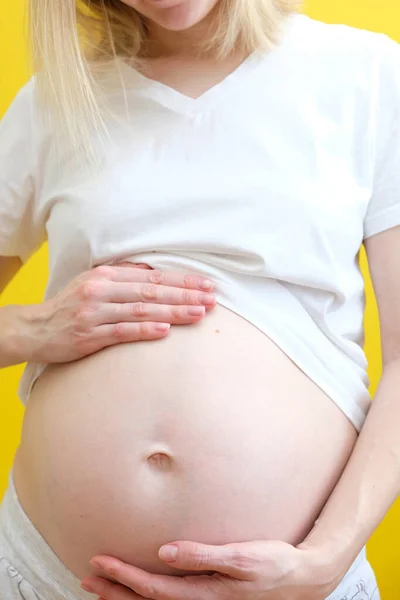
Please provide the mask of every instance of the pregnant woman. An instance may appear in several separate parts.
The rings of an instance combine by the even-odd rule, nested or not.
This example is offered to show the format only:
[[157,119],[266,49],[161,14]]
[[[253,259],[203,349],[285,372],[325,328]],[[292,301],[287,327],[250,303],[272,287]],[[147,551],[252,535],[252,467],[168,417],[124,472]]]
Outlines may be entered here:
[[[361,600],[380,599],[376,581],[365,555],[365,544],[400,490],[400,284],[400,47],[386,36],[339,25],[326,25],[299,13],[291,0],[64,0],[31,0],[31,33],[37,65],[35,77],[21,90],[0,125],[0,268],[3,287],[44,240],[49,241],[50,279],[43,304],[0,308],[0,367],[28,361],[19,392],[26,407],[22,436],[0,512],[0,597],[5,600],[88,600],[95,594],[107,600]],[[364,286],[358,259],[364,241],[380,310],[384,371],[375,400],[371,406],[363,345]]]

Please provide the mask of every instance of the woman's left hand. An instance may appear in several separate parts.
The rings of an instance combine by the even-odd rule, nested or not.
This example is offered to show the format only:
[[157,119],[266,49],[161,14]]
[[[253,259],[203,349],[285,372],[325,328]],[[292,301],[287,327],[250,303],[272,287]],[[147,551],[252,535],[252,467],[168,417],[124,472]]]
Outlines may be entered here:
[[[111,557],[101,556],[94,557],[90,563],[105,577],[87,577],[83,583],[87,590],[97,594],[104,600],[138,600],[143,598],[157,600],[323,600],[336,589],[345,573],[337,574],[332,562],[332,556],[325,556],[315,548],[295,547],[280,541],[261,541],[237,543],[215,546],[186,541],[170,542],[178,551],[175,561],[168,560],[161,547],[159,554],[160,558],[173,567],[190,571],[215,572],[211,575],[197,575],[177,576],[152,574]],[[114,583],[104,578],[110,578],[119,583]]]

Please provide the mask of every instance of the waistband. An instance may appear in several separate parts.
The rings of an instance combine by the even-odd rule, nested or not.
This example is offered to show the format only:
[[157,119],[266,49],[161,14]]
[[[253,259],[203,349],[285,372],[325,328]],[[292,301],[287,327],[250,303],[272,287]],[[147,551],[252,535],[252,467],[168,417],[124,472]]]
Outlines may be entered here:
[[344,578],[339,585],[335,591],[330,594],[326,600],[347,600],[346,590],[351,583],[355,573],[361,566],[364,572],[370,572],[373,574],[372,570],[368,562],[366,552],[366,547],[364,547],[355,560],[346,574]]
[[13,565],[21,574],[45,600],[93,600],[93,595],[86,592],[80,587],[80,581],[60,560],[37,530],[24,511],[19,501],[16,491],[11,472],[9,476],[9,485],[4,497],[0,506],[0,533],[11,554],[7,557]]

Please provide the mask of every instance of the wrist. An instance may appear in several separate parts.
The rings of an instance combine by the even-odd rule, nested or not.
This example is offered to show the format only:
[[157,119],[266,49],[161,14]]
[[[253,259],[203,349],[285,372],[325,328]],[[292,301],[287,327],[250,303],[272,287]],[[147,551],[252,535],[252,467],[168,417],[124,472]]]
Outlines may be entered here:
[[310,535],[306,540],[297,546],[298,549],[307,553],[310,557],[316,571],[318,573],[329,582],[330,581],[338,585],[345,575],[356,557],[360,549],[354,550],[350,540],[346,539],[346,535],[336,535],[331,538],[315,539]]
[[29,360],[33,360],[34,333],[34,317],[36,305],[8,305],[0,308],[0,368],[6,367],[23,363]]
[[303,568],[298,569],[296,575],[296,584],[299,588],[308,586],[311,580],[315,588],[318,588],[322,597],[328,597],[335,591],[349,569],[336,561],[334,556],[327,551],[327,548],[321,548],[317,546],[310,547],[302,544],[296,547],[302,554],[302,562]]

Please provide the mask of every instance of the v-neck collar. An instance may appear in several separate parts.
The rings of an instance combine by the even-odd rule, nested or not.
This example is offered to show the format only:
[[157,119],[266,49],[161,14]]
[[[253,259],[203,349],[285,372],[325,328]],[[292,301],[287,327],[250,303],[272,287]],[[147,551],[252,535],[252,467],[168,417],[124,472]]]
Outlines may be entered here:
[[239,82],[242,89],[246,77],[268,57],[271,61],[279,53],[287,42],[293,27],[305,17],[300,13],[294,13],[288,17],[284,25],[281,42],[270,51],[254,51],[237,67],[222,80],[204,92],[197,98],[190,97],[170,86],[159,81],[149,78],[127,63],[122,59],[117,59],[126,85],[127,92],[131,91],[136,95],[150,99],[176,112],[192,115],[198,114],[214,108],[234,91]]
[[187,95],[168,85],[157,80],[150,79],[133,67],[122,61],[121,66],[126,73],[129,84],[129,88],[142,95],[144,95],[173,110],[180,112],[198,113],[203,111],[213,105],[229,91],[233,89],[235,85],[241,79],[259,63],[263,54],[258,52],[253,52],[239,65],[223,79],[205,91],[196,98]]

